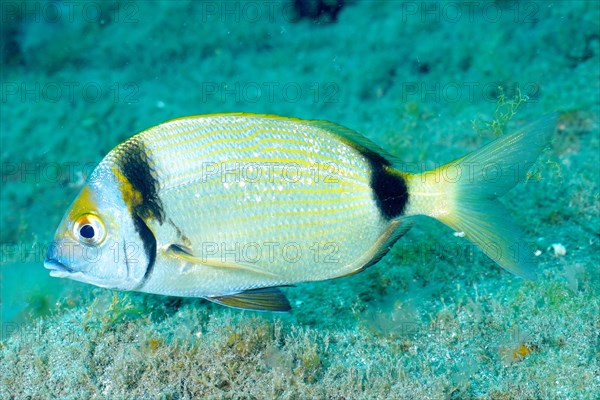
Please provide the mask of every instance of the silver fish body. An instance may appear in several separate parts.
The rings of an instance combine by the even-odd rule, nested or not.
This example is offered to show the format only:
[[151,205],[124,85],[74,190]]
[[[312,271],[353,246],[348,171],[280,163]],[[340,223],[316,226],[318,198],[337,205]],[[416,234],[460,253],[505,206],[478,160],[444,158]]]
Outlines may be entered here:
[[[301,282],[330,279],[355,273],[375,263],[411,227],[410,217],[419,214],[430,215],[459,230],[465,218],[460,216],[461,183],[427,181],[428,174],[412,175],[395,169],[391,158],[375,145],[353,131],[325,121],[307,121],[282,117],[239,113],[190,117],[173,120],[149,129],[129,139],[110,152],[94,171],[88,183],[65,216],[55,239],[57,250],[68,244],[81,252],[92,247],[102,253],[95,263],[85,262],[77,252],[68,259],[55,249],[49,256],[47,265],[55,276],[67,277],[102,286],[167,295],[202,297],[234,307],[286,311],[290,306],[281,293],[271,288]],[[500,149],[534,147],[516,162],[527,162],[537,155],[547,140],[551,120],[547,119],[513,137],[521,140],[497,144],[479,155],[498,154]],[[527,271],[519,258],[513,260],[501,256],[495,261],[509,270],[526,276]],[[483,225],[481,231],[494,238],[494,230]],[[469,238],[479,245],[479,233]],[[499,182],[501,192],[510,184]]]

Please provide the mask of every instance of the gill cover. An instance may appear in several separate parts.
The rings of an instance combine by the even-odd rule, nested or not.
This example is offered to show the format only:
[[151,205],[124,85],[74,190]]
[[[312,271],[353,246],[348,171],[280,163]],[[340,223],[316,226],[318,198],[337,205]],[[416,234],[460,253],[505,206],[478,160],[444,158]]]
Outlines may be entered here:
[[54,241],[48,252],[44,266],[51,270],[51,276],[67,278],[103,287],[124,290],[134,290],[144,284],[154,264],[156,253],[156,239],[138,213],[145,197],[128,178],[139,171],[128,162],[120,163],[118,147],[102,161],[90,176],[87,183],[66,213],[56,233]]

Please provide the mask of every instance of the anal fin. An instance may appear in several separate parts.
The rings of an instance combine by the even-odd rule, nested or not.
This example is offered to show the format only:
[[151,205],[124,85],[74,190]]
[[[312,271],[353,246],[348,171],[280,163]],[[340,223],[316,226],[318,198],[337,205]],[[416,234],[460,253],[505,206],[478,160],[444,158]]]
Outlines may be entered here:
[[413,222],[403,219],[398,220],[394,220],[373,245],[370,250],[365,253],[365,255],[354,262],[355,267],[348,273],[341,276],[350,276],[361,272],[380,261],[389,251],[396,241],[406,234],[413,227]]
[[206,297],[213,302],[227,306],[242,309],[261,311],[273,311],[286,312],[291,309],[289,302],[283,293],[278,288],[263,288],[259,289],[253,289],[230,295]]

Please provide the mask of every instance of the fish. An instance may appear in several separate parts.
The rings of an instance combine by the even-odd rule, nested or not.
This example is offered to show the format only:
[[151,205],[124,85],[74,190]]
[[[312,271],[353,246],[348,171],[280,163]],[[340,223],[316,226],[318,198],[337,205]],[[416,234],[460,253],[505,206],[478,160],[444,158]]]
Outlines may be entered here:
[[247,113],[226,113],[181,117],[144,130],[115,147],[98,164],[60,222],[44,262],[52,277],[66,278],[106,288],[180,297],[200,297],[232,308],[266,311],[290,311],[290,303],[280,288],[304,282],[327,280],[355,274],[377,263],[414,224],[419,216],[431,217],[448,226],[457,235],[473,243],[501,267],[521,277],[535,280],[534,253],[498,198],[524,179],[543,149],[548,146],[556,124],[556,115],[547,115],[468,154],[429,171],[419,173],[404,171],[399,160],[356,131],[331,122]]

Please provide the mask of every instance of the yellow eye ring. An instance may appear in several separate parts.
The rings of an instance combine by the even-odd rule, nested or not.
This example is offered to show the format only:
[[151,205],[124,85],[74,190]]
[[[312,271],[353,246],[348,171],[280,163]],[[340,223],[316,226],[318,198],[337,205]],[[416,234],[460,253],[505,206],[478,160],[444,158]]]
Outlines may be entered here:
[[90,245],[97,245],[104,241],[106,234],[106,230],[103,223],[96,215],[90,214],[85,214],[79,217],[78,217],[73,226],[73,234],[76,239],[83,244]]

